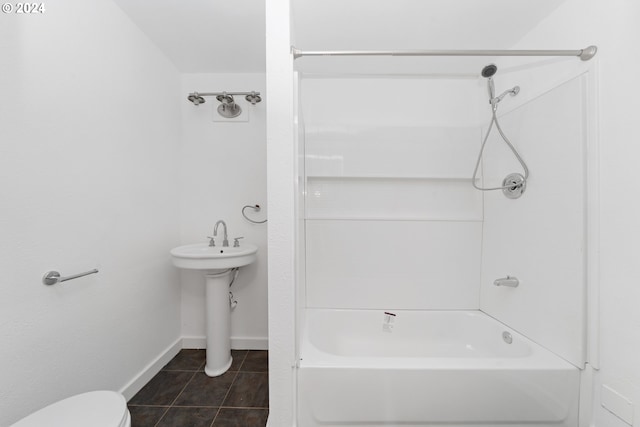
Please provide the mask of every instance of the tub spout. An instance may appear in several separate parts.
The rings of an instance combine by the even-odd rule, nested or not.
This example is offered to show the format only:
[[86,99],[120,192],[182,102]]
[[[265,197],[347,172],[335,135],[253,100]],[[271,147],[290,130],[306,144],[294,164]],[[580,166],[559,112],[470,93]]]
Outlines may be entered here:
[[514,277],[508,276],[505,278],[500,278],[495,280],[494,283],[495,286],[501,286],[512,287],[514,288],[519,286],[519,280]]

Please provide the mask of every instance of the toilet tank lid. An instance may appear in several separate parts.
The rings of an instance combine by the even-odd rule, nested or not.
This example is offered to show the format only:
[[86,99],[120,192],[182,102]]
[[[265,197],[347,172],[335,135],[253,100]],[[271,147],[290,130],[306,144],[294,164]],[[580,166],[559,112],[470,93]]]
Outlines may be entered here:
[[33,413],[14,424],[11,427],[114,427],[123,427],[127,418],[127,407],[125,398],[119,392],[104,391],[94,391],[76,395],[54,403]]

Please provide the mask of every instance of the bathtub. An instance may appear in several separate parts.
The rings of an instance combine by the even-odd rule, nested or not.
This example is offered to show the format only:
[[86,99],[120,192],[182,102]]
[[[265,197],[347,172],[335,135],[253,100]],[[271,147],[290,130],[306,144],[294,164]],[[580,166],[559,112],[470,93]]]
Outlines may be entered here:
[[343,427],[366,426],[403,426],[462,427],[472,426],[531,427],[553,426],[578,427],[579,369],[480,311],[409,311],[306,309],[302,334],[298,375],[298,427],[333,426]]

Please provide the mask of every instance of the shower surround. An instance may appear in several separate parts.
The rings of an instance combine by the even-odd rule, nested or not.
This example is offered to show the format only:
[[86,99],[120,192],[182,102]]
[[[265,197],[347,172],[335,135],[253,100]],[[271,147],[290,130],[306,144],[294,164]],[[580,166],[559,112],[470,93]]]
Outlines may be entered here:
[[[501,191],[481,192],[474,189],[471,176],[491,112],[480,68],[469,75],[381,76],[300,73],[297,124],[299,157],[297,322],[298,326],[298,422],[305,426],[388,425],[470,426],[482,422],[491,424],[577,427],[581,370],[586,362],[586,187],[590,74],[586,63],[560,61],[553,64],[533,64],[526,70],[495,75],[497,93],[522,82],[520,95],[503,99],[498,115],[502,127],[530,168],[527,190],[520,199],[507,199]],[[504,177],[522,167],[495,131],[489,136],[476,185],[483,187],[499,187]],[[495,287],[495,278],[518,276],[520,287]],[[405,321],[385,330],[385,311]],[[537,71],[550,76],[544,83],[526,84]],[[505,404],[482,400],[483,395],[503,396]],[[393,102],[380,103],[380,94],[393,94]],[[512,344],[502,340],[502,332],[509,332]],[[541,404],[532,412],[531,401]]]

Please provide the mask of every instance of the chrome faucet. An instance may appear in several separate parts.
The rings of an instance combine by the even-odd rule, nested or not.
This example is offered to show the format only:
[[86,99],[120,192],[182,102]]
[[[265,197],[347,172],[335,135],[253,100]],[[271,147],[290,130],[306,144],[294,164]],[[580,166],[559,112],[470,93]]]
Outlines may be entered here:
[[222,220],[220,220],[215,224],[213,236],[216,237],[217,235],[217,230],[219,225],[222,224],[224,228],[223,243],[222,247],[228,247],[229,245],[226,223]]

